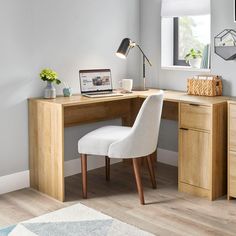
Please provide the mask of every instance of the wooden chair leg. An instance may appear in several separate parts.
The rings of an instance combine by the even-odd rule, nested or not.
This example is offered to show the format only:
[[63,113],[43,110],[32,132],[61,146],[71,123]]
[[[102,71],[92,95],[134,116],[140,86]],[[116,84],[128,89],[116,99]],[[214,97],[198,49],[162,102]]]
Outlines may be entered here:
[[131,159],[133,160],[133,165],[134,171],[137,187],[138,192],[140,200],[140,202],[143,206],[145,204],[144,199],[143,189],[141,180],[140,169],[139,160],[140,159],[136,158]]
[[150,155],[146,157],[147,161],[147,164],[150,176],[153,189],[156,189],[157,187],[155,176],[155,172],[153,164],[153,160],[151,156],[152,155]]
[[107,155],[105,158],[106,170],[106,180],[109,181],[110,181],[110,159]]
[[85,154],[81,154],[81,164],[82,180],[82,190],[83,198],[86,199],[87,197],[87,155]]

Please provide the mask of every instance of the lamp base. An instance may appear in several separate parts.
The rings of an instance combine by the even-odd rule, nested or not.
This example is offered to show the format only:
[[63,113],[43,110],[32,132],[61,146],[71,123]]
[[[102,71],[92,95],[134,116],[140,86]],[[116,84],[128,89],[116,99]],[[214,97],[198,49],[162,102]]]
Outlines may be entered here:
[[146,91],[150,90],[146,88],[146,80],[145,75],[142,80],[142,85],[137,87],[134,87],[133,91]]
[[149,89],[142,87],[135,87],[131,90],[134,91],[148,91]]

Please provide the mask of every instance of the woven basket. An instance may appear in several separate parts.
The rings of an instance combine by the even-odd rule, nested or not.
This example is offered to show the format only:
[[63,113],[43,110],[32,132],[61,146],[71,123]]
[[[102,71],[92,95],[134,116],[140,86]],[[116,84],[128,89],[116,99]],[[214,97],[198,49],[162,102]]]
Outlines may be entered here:
[[187,90],[188,94],[192,95],[205,96],[212,96],[210,97],[217,96],[221,96],[223,88],[222,81],[218,76],[208,75],[199,75],[201,76],[196,76],[192,78],[188,79],[187,84]]

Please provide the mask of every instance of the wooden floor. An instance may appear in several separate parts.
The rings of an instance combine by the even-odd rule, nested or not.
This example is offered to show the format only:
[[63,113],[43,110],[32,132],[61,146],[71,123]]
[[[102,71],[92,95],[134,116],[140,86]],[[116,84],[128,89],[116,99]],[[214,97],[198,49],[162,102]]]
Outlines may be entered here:
[[81,176],[77,175],[66,178],[66,203],[61,203],[30,189],[25,189],[0,196],[0,227],[14,224],[20,221],[44,214],[66,206],[80,202],[86,205],[127,223],[131,224],[157,235],[198,235],[220,235],[218,236],[236,235],[236,201],[227,201],[225,197],[214,202],[177,192],[177,168],[158,163],[156,168],[158,189],[154,190],[152,189],[146,169],[142,172],[144,188],[145,198],[147,205],[140,206],[131,166],[124,163],[120,163],[111,166],[111,182],[105,182],[105,171],[103,168],[91,171],[88,176],[89,185],[88,197],[90,198],[86,200],[81,199]]

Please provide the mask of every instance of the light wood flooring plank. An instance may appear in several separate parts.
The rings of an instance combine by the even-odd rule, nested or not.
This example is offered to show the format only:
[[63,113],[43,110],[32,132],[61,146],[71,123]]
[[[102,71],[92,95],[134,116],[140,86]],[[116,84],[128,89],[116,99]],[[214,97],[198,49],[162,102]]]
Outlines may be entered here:
[[152,189],[148,172],[146,168],[142,166],[142,177],[144,188],[144,193],[146,204],[145,206],[140,206],[132,167],[126,163],[119,163],[111,166],[111,182],[105,181],[105,173],[103,168],[88,172],[88,199],[82,199],[81,180],[81,175],[77,175],[66,178],[66,202],[62,203],[35,191],[31,189],[25,189],[0,196],[0,226],[5,226],[9,225],[68,206],[79,202],[127,223],[131,224],[157,235],[171,235],[175,236],[184,235],[188,235],[231,236],[236,235],[236,201],[227,201],[225,197],[213,202],[186,194],[177,192],[177,168],[158,163],[157,162],[156,169],[157,189]]

